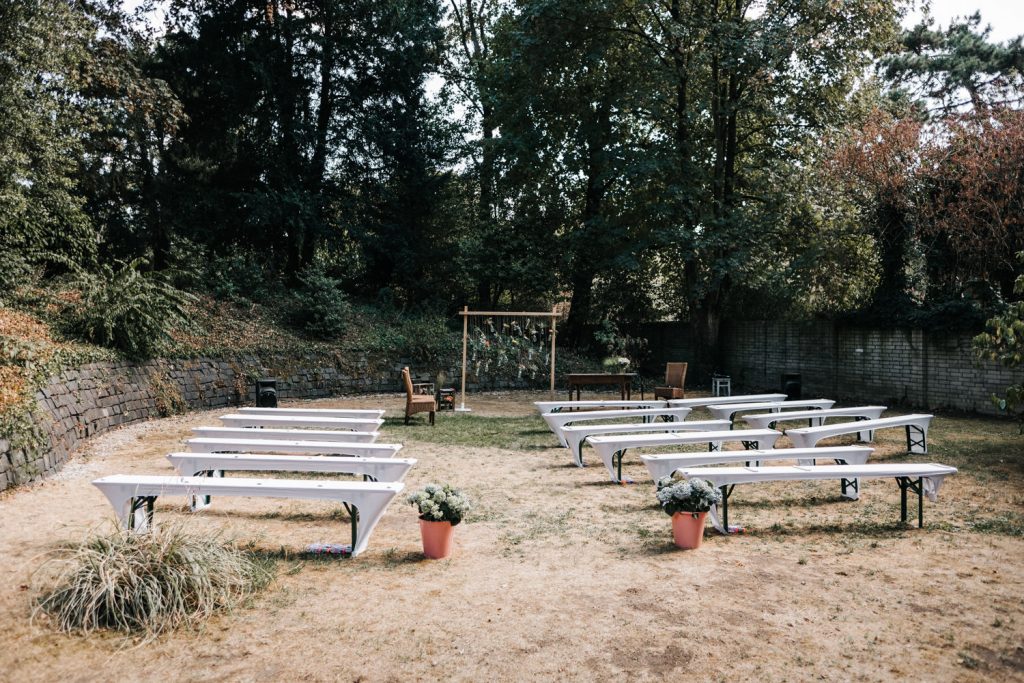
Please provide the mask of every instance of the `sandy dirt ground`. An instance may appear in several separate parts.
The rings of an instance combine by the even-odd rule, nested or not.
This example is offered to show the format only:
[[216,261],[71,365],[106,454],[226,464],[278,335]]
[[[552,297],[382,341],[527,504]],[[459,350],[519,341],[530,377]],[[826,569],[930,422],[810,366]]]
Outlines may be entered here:
[[[190,681],[651,680],[879,681],[899,679],[937,681],[1024,680],[1024,538],[992,521],[1019,519],[1024,507],[1022,454],[1019,445],[989,477],[964,473],[948,479],[936,504],[925,502],[925,529],[898,527],[899,491],[892,481],[865,481],[861,501],[840,500],[836,481],[738,487],[731,500],[730,520],[746,526],[746,534],[724,537],[710,533],[697,551],[680,551],[671,544],[670,519],[657,508],[653,488],[637,458],[625,470],[641,484],[613,485],[592,453],[587,468],[573,467],[567,451],[534,432],[531,437],[548,445],[524,449],[454,446],[414,439],[425,430],[390,422],[379,441],[405,443],[402,455],[420,460],[405,481],[409,490],[430,481],[447,481],[465,489],[477,504],[472,517],[456,529],[456,552],[446,561],[423,559],[415,510],[396,498],[360,558],[312,560],[301,555],[307,542],[347,540],[347,518],[328,503],[238,498],[215,500],[212,509],[191,515],[179,497],[158,500],[157,523],[175,522],[249,541],[268,553],[283,553],[277,580],[247,606],[214,619],[197,631],[176,632],[139,647],[112,636],[63,636],[30,619],[35,570],[48,552],[112,524],[112,509],[90,480],[110,473],[172,473],[163,455],[180,447],[192,426],[213,424],[221,409],[137,425],[98,438],[51,480],[0,495],[0,679],[15,681]],[[533,415],[532,401],[546,396],[519,393],[470,397],[476,415]],[[930,461],[956,452],[958,420],[933,422]],[[402,398],[392,395],[320,401],[315,406],[388,407],[390,416],[401,414]],[[880,439],[874,461],[905,457],[896,429]],[[991,421],[976,421],[1013,442],[1015,426]],[[547,429],[538,417],[530,432]]]

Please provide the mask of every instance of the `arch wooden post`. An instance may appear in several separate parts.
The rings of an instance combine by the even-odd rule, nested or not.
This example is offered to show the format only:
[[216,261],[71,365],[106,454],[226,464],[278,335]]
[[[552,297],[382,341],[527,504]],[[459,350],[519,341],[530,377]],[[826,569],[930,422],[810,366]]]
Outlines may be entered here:
[[557,307],[553,306],[551,316],[551,354],[549,398],[554,401],[555,395],[555,365],[556,343],[556,333]]
[[465,398],[467,355],[468,327],[468,306],[464,306],[462,313],[464,325],[463,329],[462,361],[461,378],[461,404],[457,411],[460,412],[470,412],[470,409],[466,408],[465,402]]
[[472,412],[465,405],[466,382],[468,355],[468,317],[473,316],[509,316],[546,317],[551,319],[551,346],[550,369],[550,393],[552,398],[554,397],[555,383],[556,335],[557,316],[558,318],[557,306],[553,306],[551,312],[501,311],[470,311],[467,305],[459,313],[463,318],[463,336],[462,359],[461,388],[461,405],[455,411],[462,412]]

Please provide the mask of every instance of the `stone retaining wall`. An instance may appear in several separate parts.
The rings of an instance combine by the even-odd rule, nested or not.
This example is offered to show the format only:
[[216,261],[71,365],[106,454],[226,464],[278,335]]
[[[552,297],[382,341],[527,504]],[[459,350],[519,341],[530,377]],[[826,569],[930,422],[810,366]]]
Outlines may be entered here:
[[[96,363],[68,370],[51,378],[35,397],[35,405],[31,418],[35,432],[20,436],[16,442],[0,440],[0,491],[15,485],[32,481],[58,470],[86,438],[120,426],[195,409],[209,409],[255,403],[255,378],[270,377],[277,379],[279,399],[318,398],[341,394],[402,391],[399,375],[402,364],[380,367],[362,359],[351,362],[334,356],[294,359],[240,356],[229,360],[206,358],[186,360],[156,360],[143,363],[118,362]],[[458,377],[450,370],[446,377]]]

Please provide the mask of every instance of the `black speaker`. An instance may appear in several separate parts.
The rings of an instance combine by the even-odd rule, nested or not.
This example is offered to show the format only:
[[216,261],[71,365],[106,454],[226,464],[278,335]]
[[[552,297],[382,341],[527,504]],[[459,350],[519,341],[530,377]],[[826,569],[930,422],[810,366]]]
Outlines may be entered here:
[[780,388],[780,392],[787,394],[787,400],[800,400],[802,391],[801,373],[784,373],[781,375]]
[[276,385],[277,383],[275,379],[258,379],[256,383],[256,407],[267,408],[278,408],[277,390]]

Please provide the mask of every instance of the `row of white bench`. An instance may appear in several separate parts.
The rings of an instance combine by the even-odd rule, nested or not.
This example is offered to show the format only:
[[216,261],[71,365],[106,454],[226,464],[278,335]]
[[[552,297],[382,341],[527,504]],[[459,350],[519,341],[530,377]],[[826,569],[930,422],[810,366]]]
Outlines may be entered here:
[[[112,475],[92,482],[106,495],[124,527],[141,531],[151,526],[156,498],[164,495],[185,495],[194,510],[204,509],[213,496],[249,496],[340,501],[350,515],[352,556],[362,553],[390,501],[405,488],[401,480],[417,460],[396,457],[401,444],[375,444],[383,411],[353,411],[305,409],[242,409],[246,413],[220,417],[226,427],[203,427],[192,429],[198,437],[186,440],[190,452],[168,454],[168,459],[180,476]],[[223,478],[224,471],[272,471],[342,473],[363,476],[363,481],[331,481],[284,479]],[[276,428],[282,425],[327,428],[320,431]]]
[[[901,520],[907,522],[907,491],[918,493],[918,526],[923,524],[923,494],[934,500],[944,477],[956,472],[955,468],[933,463],[867,464],[872,448],[860,446],[816,447],[821,439],[855,433],[859,441],[872,442],[876,429],[903,428],[906,433],[908,453],[927,453],[927,433],[932,415],[918,414],[881,418],[885,406],[861,406],[835,409],[831,400],[778,401],[775,396],[729,396],[729,402],[698,398],[716,420],[686,423],[678,401],[654,402],[591,401],[583,402],[537,402],[537,406],[550,428],[570,450],[575,464],[583,467],[582,445],[589,443],[597,452],[613,481],[622,482],[622,461],[628,449],[708,444],[709,453],[665,453],[640,455],[654,481],[677,470],[685,476],[701,476],[723,490],[722,519],[712,510],[713,525],[724,533],[728,528],[728,498],[737,483],[805,479],[838,479],[843,497],[859,499],[861,478],[895,478],[901,490]],[[779,422],[808,419],[808,427],[786,430],[794,443],[794,448],[774,449],[774,442],[784,433],[773,429]],[[761,461],[796,460],[796,466],[761,467]],[[741,442],[746,451],[721,451],[722,442]],[[601,421],[641,418],[642,423],[596,424]],[[853,417],[853,422],[825,425],[826,418]],[[733,430],[733,424],[740,414],[751,429]],[[706,467],[742,463],[744,467]],[[834,461],[836,465],[817,465],[820,460]],[[659,417],[667,422],[654,425],[653,421]]]

